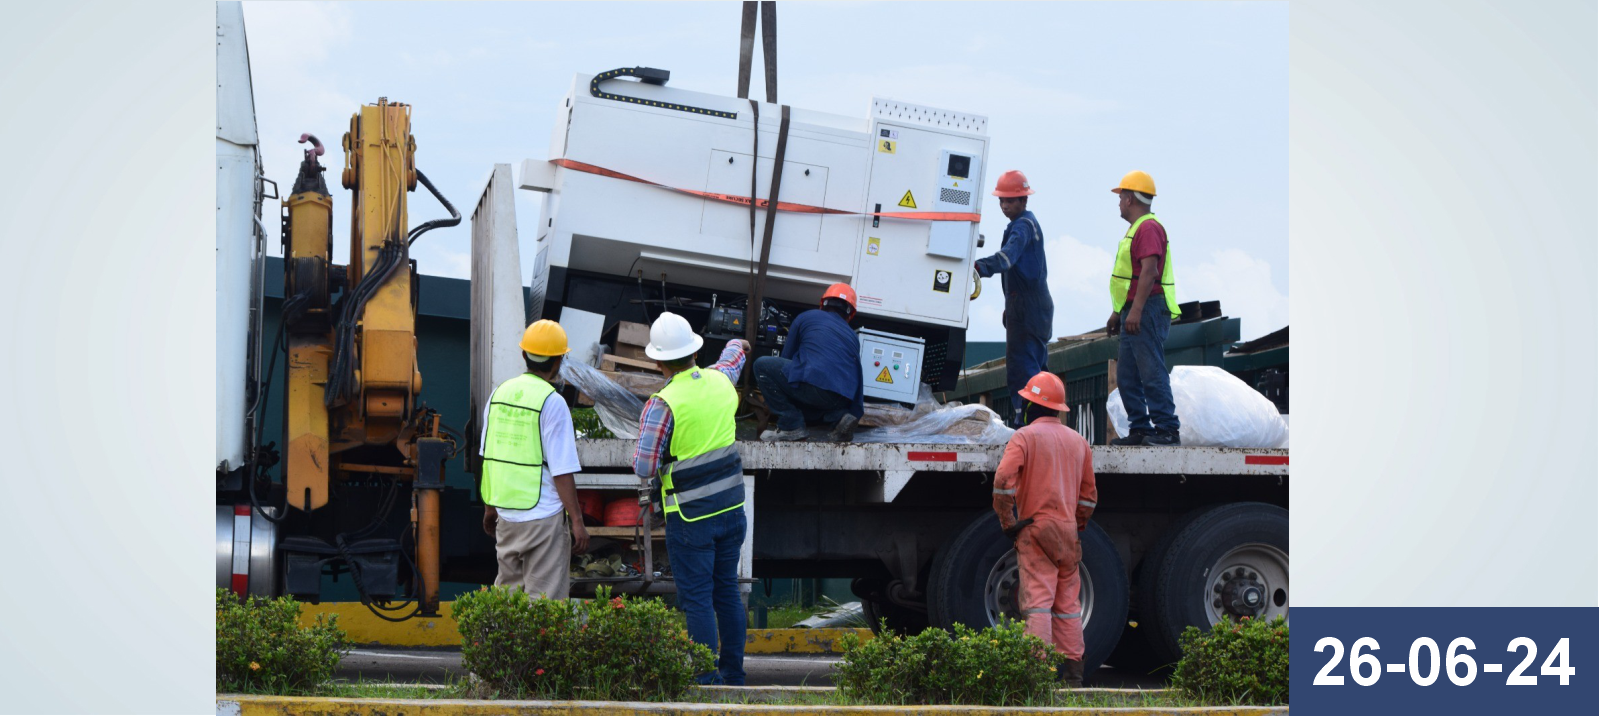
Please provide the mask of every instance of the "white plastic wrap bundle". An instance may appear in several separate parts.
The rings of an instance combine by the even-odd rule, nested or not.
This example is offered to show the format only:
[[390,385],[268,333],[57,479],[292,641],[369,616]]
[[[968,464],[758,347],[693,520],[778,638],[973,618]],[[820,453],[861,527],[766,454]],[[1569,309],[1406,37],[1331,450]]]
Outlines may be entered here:
[[574,386],[593,401],[596,412],[601,422],[616,438],[637,439],[640,419],[644,402],[640,399],[593,367],[576,361],[565,361],[561,368],[561,378]]
[[[1182,445],[1196,447],[1289,448],[1289,427],[1272,402],[1238,378],[1219,367],[1207,366],[1177,366],[1171,372],[1171,385],[1176,411],[1181,423],[1180,434]],[[1129,433],[1128,417],[1117,389],[1107,398],[1107,411],[1118,435],[1124,436]]]

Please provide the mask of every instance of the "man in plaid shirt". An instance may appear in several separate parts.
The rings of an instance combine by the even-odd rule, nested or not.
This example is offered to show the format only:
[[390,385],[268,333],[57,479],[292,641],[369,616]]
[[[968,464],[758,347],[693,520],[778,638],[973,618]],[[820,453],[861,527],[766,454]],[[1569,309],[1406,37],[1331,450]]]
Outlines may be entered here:
[[745,362],[748,344],[740,340],[728,341],[717,363],[708,368],[696,368],[695,357],[704,343],[683,317],[664,311],[651,327],[650,343],[645,351],[668,381],[648,402],[641,417],[640,434],[633,461],[635,473],[642,479],[660,477],[667,552],[689,636],[718,655],[716,672],[698,675],[701,684],[744,685],[743,661],[746,621],[737,571],[748,528],[745,512],[746,478],[736,444],[736,415],[739,399],[735,385]]

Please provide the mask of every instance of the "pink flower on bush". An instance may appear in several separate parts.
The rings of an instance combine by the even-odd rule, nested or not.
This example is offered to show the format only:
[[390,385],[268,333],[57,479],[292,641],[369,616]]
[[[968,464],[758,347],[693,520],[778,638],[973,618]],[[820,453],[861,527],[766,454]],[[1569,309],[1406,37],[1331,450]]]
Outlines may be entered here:
[[535,676],[540,676],[544,674],[545,670],[541,668],[535,671]]

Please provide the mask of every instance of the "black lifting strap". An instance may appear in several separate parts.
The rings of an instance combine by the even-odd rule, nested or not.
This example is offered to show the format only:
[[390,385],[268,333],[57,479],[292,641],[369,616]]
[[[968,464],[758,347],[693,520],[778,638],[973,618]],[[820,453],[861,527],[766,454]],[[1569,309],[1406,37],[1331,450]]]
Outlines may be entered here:
[[[761,318],[764,283],[769,263],[771,238],[773,233],[789,125],[789,108],[782,105],[780,127],[768,200],[769,204],[764,230],[760,243],[760,258],[758,264],[752,264],[745,318],[746,341],[753,345]],[[757,9],[759,5],[767,100],[770,104],[777,104],[776,53],[776,3],[772,1],[757,2],[746,1],[743,6],[738,97],[748,100]],[[754,136],[750,211],[751,255],[753,260],[756,250],[756,200],[758,193],[759,102],[750,99],[753,117]]]
[[[764,230],[761,235],[759,262],[752,266],[752,277],[745,315],[745,326],[746,340],[753,346],[761,317],[765,278],[767,274],[780,190],[790,123],[790,107],[782,104],[780,124],[774,159]],[[754,255],[756,178],[752,169],[751,215],[752,259]],[[755,133],[758,137],[758,112],[756,116],[757,128]],[[752,107],[759,104],[751,100]]]
[[767,103],[777,104],[776,22],[776,1],[762,1],[761,6],[762,39]]
[[777,104],[776,23],[776,1],[745,1],[743,6],[738,87],[738,98],[748,99],[752,72],[752,60],[758,5],[760,18],[767,103]]
[[[752,110],[753,143],[752,152],[751,179],[749,210],[751,245],[751,261],[747,297],[754,297],[756,293],[756,267],[753,262],[756,254],[757,235],[756,231],[758,186],[759,109],[759,101],[749,100]],[[747,301],[745,313],[745,340],[753,346],[755,339],[755,314]],[[747,3],[748,7],[755,3]]]
[[743,9],[739,68],[738,91],[737,96],[742,99],[747,99],[751,76],[752,56],[757,15],[757,2],[747,1],[743,3]]

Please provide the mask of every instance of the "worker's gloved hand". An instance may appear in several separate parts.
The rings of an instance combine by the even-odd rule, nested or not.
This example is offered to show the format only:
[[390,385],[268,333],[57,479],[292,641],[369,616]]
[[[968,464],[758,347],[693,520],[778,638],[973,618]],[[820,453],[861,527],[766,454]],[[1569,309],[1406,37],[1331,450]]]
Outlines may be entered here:
[[1009,528],[1004,530],[1004,534],[1013,542],[1015,541],[1024,528],[1034,523],[1033,518],[1027,518],[1019,521]]

